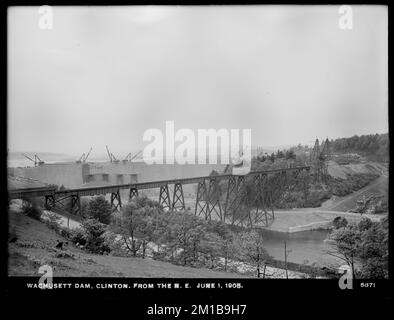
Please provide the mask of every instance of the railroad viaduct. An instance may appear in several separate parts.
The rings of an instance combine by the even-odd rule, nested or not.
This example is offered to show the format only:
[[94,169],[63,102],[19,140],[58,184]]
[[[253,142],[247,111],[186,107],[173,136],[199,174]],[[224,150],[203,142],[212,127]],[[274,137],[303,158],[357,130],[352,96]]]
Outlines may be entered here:
[[[34,186],[21,188],[17,185],[8,187],[9,199],[28,199],[38,197],[45,197],[45,203],[48,208],[64,208],[64,202],[71,199],[70,214],[79,215],[81,211],[81,197],[110,194],[110,202],[113,211],[119,211],[123,204],[120,194],[121,190],[128,189],[129,201],[139,195],[139,191],[146,189],[160,188],[159,199],[159,204],[166,210],[181,211],[185,210],[185,202],[183,190],[183,186],[187,184],[197,184],[197,189],[194,213],[199,216],[209,220],[213,219],[236,225],[252,227],[254,225],[268,226],[274,219],[274,203],[276,199],[297,182],[300,172],[306,172],[309,176],[310,166],[305,166],[261,171],[254,171],[244,175],[220,174],[186,178],[100,186],[96,186],[58,190],[52,186]],[[238,214],[242,205],[242,196],[247,190],[247,185],[252,185],[255,190],[252,210],[247,210],[246,214]],[[171,198],[169,185],[173,185],[173,193]],[[307,185],[305,185],[305,199],[307,196]]]

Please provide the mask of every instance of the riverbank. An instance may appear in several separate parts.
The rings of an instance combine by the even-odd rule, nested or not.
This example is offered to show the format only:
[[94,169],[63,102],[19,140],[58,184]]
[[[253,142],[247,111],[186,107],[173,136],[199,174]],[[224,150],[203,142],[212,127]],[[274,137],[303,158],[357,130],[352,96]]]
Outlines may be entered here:
[[337,211],[325,210],[318,208],[301,208],[303,209],[283,210],[279,210],[275,211],[275,218],[273,222],[269,227],[265,227],[264,229],[278,232],[289,233],[317,230],[329,230],[334,219],[339,216],[346,218],[349,222],[356,223],[360,221],[364,218],[368,218],[374,221],[380,221],[386,214],[379,214],[371,215]]

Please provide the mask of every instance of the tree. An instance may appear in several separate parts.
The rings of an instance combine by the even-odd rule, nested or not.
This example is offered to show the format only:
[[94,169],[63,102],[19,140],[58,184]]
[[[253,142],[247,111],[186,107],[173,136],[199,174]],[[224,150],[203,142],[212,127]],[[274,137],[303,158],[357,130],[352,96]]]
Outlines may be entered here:
[[140,223],[137,227],[136,232],[137,232],[137,236],[141,244],[141,250],[142,258],[145,258],[146,254],[147,245],[151,242],[158,238],[156,233],[160,232],[158,219],[162,213],[159,208],[146,206],[139,209],[137,214],[140,215],[139,219]]
[[[186,265],[191,263],[196,264],[199,258],[199,254],[201,251],[201,245],[203,238],[206,234],[205,223],[193,215],[185,213],[178,214],[174,212],[172,216],[171,223],[169,230],[169,236],[168,238],[172,255],[175,262],[179,262],[185,266]],[[180,253],[176,256],[174,256],[174,249]]]
[[[388,220],[386,216],[381,222],[373,222],[368,219],[362,219],[359,223],[345,226],[334,231],[330,238],[333,240],[332,246],[332,250],[327,253],[346,262],[353,272],[353,278],[358,274],[365,278],[388,278]],[[360,270],[354,270],[356,262],[360,265]]]
[[293,150],[291,149],[287,151],[286,152],[286,156],[285,154],[286,160],[296,159],[296,156]]
[[127,251],[136,257],[138,252],[141,247],[142,243],[138,238],[139,228],[144,224],[144,220],[143,211],[145,211],[140,209],[135,202],[131,202],[122,208],[120,214],[116,215],[111,226],[113,231],[120,234]]
[[276,158],[280,159],[285,157],[285,154],[282,152],[284,151],[278,150],[276,156]]
[[333,223],[334,228],[337,229],[344,227],[346,227],[348,223],[348,220],[347,222],[346,218],[338,216],[339,217],[334,218]]
[[159,207],[158,203],[149,199],[145,196],[141,197],[138,197],[122,208],[120,213],[115,214],[111,226],[112,231],[121,235],[121,238],[126,249],[130,253],[135,257],[140,254],[144,259],[146,255],[146,250],[149,243],[154,241],[158,243],[162,240],[163,229],[167,227],[167,223],[163,223],[166,216],[163,210]]
[[256,272],[258,279],[261,275],[261,266],[266,264],[267,261],[271,258],[266,251],[263,246],[263,234],[261,229],[255,229],[248,232],[243,232],[238,235],[237,240],[237,246],[239,250],[239,257],[242,262],[250,263],[256,267]]
[[30,197],[32,198],[26,199],[25,198],[22,202],[22,212],[28,216],[29,217],[37,220],[41,220],[42,212],[37,203],[36,198]]
[[217,257],[221,255],[224,260],[224,270],[227,271],[228,265],[229,260],[234,258],[236,253],[236,246],[234,242],[235,236],[229,227],[224,223],[220,221],[212,221],[208,226],[208,231],[217,237],[211,237],[210,240],[211,240],[210,245],[213,247],[210,252],[215,252]]
[[363,219],[358,225],[361,235],[360,251],[358,256],[361,264],[361,277],[370,279],[383,278],[388,278],[388,218],[387,217],[380,222],[373,222],[368,219]]
[[106,230],[106,225],[100,222],[96,219],[87,219],[82,222],[82,228],[86,234],[86,241],[85,245],[86,249],[93,253],[97,253],[101,254],[109,251],[109,247],[105,244],[105,240],[103,236]]
[[202,254],[206,257],[206,261],[208,262],[208,268],[212,268],[216,267],[219,261],[220,257],[222,253],[221,249],[223,248],[224,244],[223,245],[224,240],[217,234],[216,233],[206,232],[202,238],[200,244],[200,249]]
[[355,269],[355,265],[360,247],[360,233],[356,225],[349,225],[348,226],[340,228],[336,230],[332,233],[330,238],[334,241],[330,243],[331,249],[327,251],[327,254],[338,258],[344,261],[351,269],[353,280],[355,277],[356,272]]
[[107,224],[109,224],[111,220],[111,214],[112,212],[110,203],[106,200],[104,196],[98,196],[89,201],[89,202],[86,209],[86,217],[96,219],[102,223]]

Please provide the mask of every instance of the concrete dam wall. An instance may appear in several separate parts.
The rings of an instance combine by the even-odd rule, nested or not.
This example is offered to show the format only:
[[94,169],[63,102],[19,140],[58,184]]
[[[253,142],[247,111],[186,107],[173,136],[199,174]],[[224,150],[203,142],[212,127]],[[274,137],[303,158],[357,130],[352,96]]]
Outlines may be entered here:
[[77,188],[85,186],[122,184],[163,180],[180,178],[195,177],[209,175],[214,169],[218,172],[223,172],[225,165],[218,164],[214,165],[209,164],[205,165],[197,165],[187,164],[183,165],[175,164],[155,164],[149,165],[143,162],[121,162],[116,163],[112,162],[80,163],[70,162],[45,164],[35,167],[21,167],[8,169],[10,175],[25,177],[60,186],[62,185],[67,188]]
[[59,186],[63,185],[68,188],[75,188],[81,186],[83,182],[82,168],[84,164],[79,164],[69,162],[71,163],[58,163],[46,164],[35,167],[27,167],[9,168],[8,172],[10,175],[28,178],[38,180],[47,183],[51,184],[55,184]]

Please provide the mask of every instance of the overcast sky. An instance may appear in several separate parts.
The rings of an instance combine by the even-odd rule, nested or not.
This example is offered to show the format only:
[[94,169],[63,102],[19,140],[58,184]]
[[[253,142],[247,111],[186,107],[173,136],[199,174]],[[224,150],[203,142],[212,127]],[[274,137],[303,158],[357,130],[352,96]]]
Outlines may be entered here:
[[148,7],[53,7],[53,30],[41,30],[38,26],[39,14],[38,7],[26,7],[10,8],[8,12],[8,138],[10,151],[62,152],[75,154],[86,152],[92,146],[96,152],[104,152],[107,144],[115,155],[137,150],[147,144],[142,141],[143,132],[150,128],[164,129],[165,120],[175,120],[175,129],[222,128],[252,129],[252,145],[271,146],[313,142],[315,138],[335,138],[357,134],[382,133],[388,131],[387,78],[387,9],[383,6],[353,6],[353,30],[340,30],[338,6],[242,6]]

